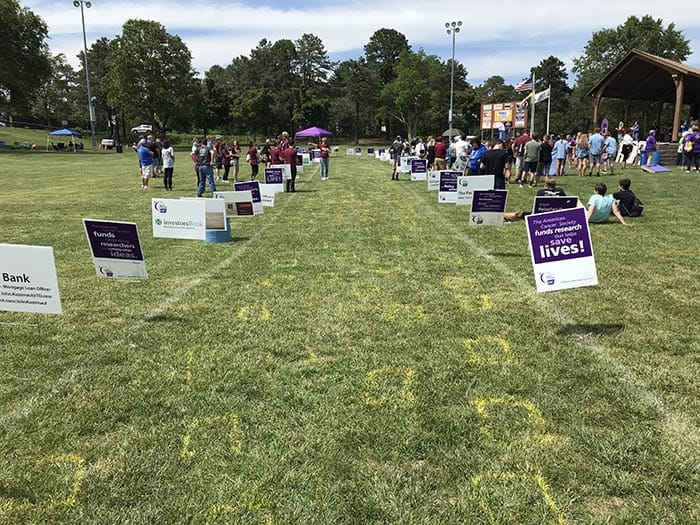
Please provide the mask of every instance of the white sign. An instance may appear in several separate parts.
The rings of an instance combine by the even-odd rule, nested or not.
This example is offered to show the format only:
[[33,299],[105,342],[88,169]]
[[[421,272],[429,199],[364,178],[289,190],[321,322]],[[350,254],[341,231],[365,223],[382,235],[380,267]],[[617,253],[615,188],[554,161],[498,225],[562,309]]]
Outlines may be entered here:
[[457,196],[456,205],[472,205],[473,194],[474,190],[487,190],[494,189],[495,179],[495,175],[475,175],[471,176],[463,176],[458,178],[457,185]]
[[463,176],[463,172],[459,171],[454,171],[444,170],[439,172],[438,203],[456,203],[457,197],[457,182],[459,177]]
[[[225,208],[227,217],[239,217],[254,216],[255,214],[252,191],[249,190],[245,191],[213,192],[214,199],[222,199],[225,203],[226,208]],[[262,203],[258,204],[262,207]]]
[[206,240],[206,210],[205,199],[160,199],[152,198],[152,213],[153,237]]
[[346,155],[350,156],[354,156],[355,153],[353,148],[347,148],[346,151]]
[[440,171],[429,171],[427,177],[428,188],[427,186],[428,191],[439,191],[440,181]]
[[411,179],[413,181],[423,181],[427,180],[427,168],[428,168],[426,159],[411,159],[410,163]]
[[399,162],[397,167],[397,171],[400,173],[410,173],[411,167],[410,161],[411,157],[405,157],[403,156],[399,158]]
[[110,278],[148,279],[144,257],[141,248],[137,227],[135,223],[89,219],[82,219],[90,247],[96,272],[98,276]]
[[0,244],[0,311],[27,312],[46,314],[62,314],[54,257],[53,248],[49,247]]
[[265,207],[274,207],[275,195],[278,192],[284,190],[278,190],[274,187],[283,185],[269,184],[260,184],[260,192],[262,205]]
[[195,197],[184,197],[180,200],[202,200],[205,204],[205,230],[222,231],[227,230],[227,222],[226,203],[222,199]]
[[291,169],[290,165],[286,164],[273,164],[268,167],[271,168],[278,168],[283,170],[283,180],[290,180],[291,178]]
[[525,217],[537,291],[542,292],[597,285],[598,283],[596,267],[585,209],[580,207],[537,214],[532,214]]
[[508,192],[507,190],[475,190],[473,194],[472,205],[470,217],[470,226],[502,226],[504,222],[504,214],[506,207]]

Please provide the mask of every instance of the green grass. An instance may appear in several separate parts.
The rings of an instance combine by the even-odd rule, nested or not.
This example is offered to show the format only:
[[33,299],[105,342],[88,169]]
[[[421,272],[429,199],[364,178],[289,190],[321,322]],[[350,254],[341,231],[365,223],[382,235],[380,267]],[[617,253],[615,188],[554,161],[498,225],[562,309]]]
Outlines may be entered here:
[[[439,204],[423,183],[390,182],[388,165],[369,158],[345,157],[343,145],[331,162],[331,180],[320,182],[315,166],[301,174],[297,194],[283,194],[263,216],[234,222],[234,243],[219,244],[151,238],[150,197],[165,196],[164,190],[141,191],[135,154],[1,154],[3,242],[54,246],[64,315],[43,317],[0,312],[0,326],[1,371],[0,394],[0,523],[120,524],[124,523],[349,524],[694,524],[700,522],[699,438],[700,221],[694,207],[700,200],[700,179],[681,173],[646,175],[631,169],[632,186],[647,206],[631,229],[614,223],[591,228],[600,286],[536,295],[523,222],[497,228],[469,228],[466,209]],[[149,274],[146,282],[121,282],[96,277],[81,221],[82,217],[138,222]],[[176,164],[174,197],[194,195],[196,185],[189,161],[180,155]],[[568,177],[559,182],[571,194],[589,197],[593,180]],[[533,190],[512,188],[508,209],[531,208]]]

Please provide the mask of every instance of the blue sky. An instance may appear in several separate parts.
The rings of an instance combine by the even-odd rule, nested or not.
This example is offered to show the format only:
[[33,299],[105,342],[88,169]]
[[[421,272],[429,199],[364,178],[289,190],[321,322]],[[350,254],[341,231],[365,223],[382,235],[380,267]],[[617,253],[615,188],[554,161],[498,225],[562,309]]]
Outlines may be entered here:
[[[298,39],[304,33],[313,33],[322,39],[332,60],[355,58],[363,54],[363,47],[376,30],[385,27],[396,29],[406,36],[413,49],[420,48],[445,60],[452,56],[452,38],[445,33],[444,22],[457,20],[465,22],[456,40],[456,57],[469,71],[469,81],[476,85],[492,75],[501,75],[510,83],[516,83],[544,58],[554,54],[570,67],[572,59],[580,54],[593,32],[622,24],[631,13],[662,18],[665,24],[674,22],[691,42],[692,54],[687,63],[700,68],[700,9],[687,9],[693,0],[644,0],[608,2],[583,13],[579,7],[568,9],[553,3],[504,0],[497,2],[481,0],[443,0],[435,4],[425,1],[350,0],[339,4],[317,3],[304,4],[297,8],[289,3],[273,0],[264,3],[248,1],[225,2],[220,0],[167,1],[93,0],[92,8],[85,10],[88,44],[100,37],[112,38],[121,32],[121,26],[128,18],[142,18],[160,21],[170,33],[180,35],[192,52],[194,66],[201,74],[214,64],[227,66],[233,57],[247,54],[263,38],[274,41],[281,38]],[[77,66],[76,56],[82,47],[80,12],[70,1],[20,0],[22,5],[30,8],[48,23],[52,53],[65,53],[70,62]]]

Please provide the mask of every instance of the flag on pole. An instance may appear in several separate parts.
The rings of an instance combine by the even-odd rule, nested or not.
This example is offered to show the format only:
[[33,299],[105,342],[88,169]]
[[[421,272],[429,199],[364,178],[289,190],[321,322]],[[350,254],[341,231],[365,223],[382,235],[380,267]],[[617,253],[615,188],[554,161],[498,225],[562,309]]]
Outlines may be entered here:
[[540,92],[534,94],[533,99],[533,104],[535,104],[545,100],[549,99],[550,95],[550,88],[548,87],[547,89]]
[[533,76],[531,75],[524,79],[515,86],[515,91],[519,93],[525,92],[533,90]]

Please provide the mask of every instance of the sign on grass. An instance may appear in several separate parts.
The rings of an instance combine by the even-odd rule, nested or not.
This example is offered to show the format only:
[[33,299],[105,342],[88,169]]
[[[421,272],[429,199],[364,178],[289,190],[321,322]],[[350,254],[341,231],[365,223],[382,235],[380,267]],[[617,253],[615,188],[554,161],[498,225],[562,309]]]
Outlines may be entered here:
[[427,180],[427,159],[410,159],[411,181],[423,181]]
[[178,199],[154,199],[152,201],[152,215],[153,237],[205,240],[206,234],[206,209],[204,199],[194,199],[190,200]]
[[536,196],[534,200],[533,209],[534,214],[544,213],[558,210],[576,208],[578,201],[578,197],[574,196]]
[[439,184],[438,203],[456,203],[457,199],[457,188],[458,178],[464,174],[460,171],[452,171],[444,170],[439,172]]
[[272,164],[269,168],[265,168],[265,172],[267,173],[267,170],[272,169],[281,169],[282,171],[282,178],[283,180],[287,180],[291,179],[291,169],[290,165],[286,164]]
[[[246,190],[247,191],[214,192],[214,198],[224,200],[226,212],[227,217],[243,217],[255,215],[254,205],[252,191]],[[259,204],[262,208],[262,203]]]
[[561,210],[526,216],[526,223],[537,291],[542,292],[597,285],[598,283],[596,267],[585,209],[579,207],[571,209]]
[[213,198],[191,197],[182,197],[181,200],[187,200],[185,201],[196,200],[203,201],[205,204],[205,230],[222,231],[227,230],[226,217],[226,203],[221,199]]
[[142,252],[136,223],[83,219],[84,228],[90,245],[93,261],[97,275],[112,278],[147,279],[148,277],[144,258]]
[[[279,192],[284,192],[284,171],[282,167],[277,166],[275,167],[271,167],[265,168],[264,172],[265,184],[266,188],[264,189],[269,193],[270,191]],[[263,188],[261,185],[261,192]]]
[[457,185],[457,194],[456,205],[472,205],[473,192],[476,190],[489,190],[494,189],[495,179],[495,175],[476,175],[472,176],[462,176],[458,178]]
[[0,244],[0,311],[27,312],[45,314],[62,314],[53,250],[51,247]]
[[251,191],[252,197],[253,207],[255,215],[263,214],[263,208],[261,196],[260,191],[260,183],[257,181],[250,181],[246,182],[234,183],[234,191]]
[[428,191],[439,191],[440,183],[440,171],[430,171],[427,175]]
[[471,213],[470,216],[470,225],[475,226],[502,226],[504,221],[504,215],[508,194],[508,190],[495,190],[476,190],[473,192]]
[[261,202],[264,207],[274,207],[275,194],[282,190],[278,190],[274,187],[278,186],[274,184],[261,184],[260,187]]

